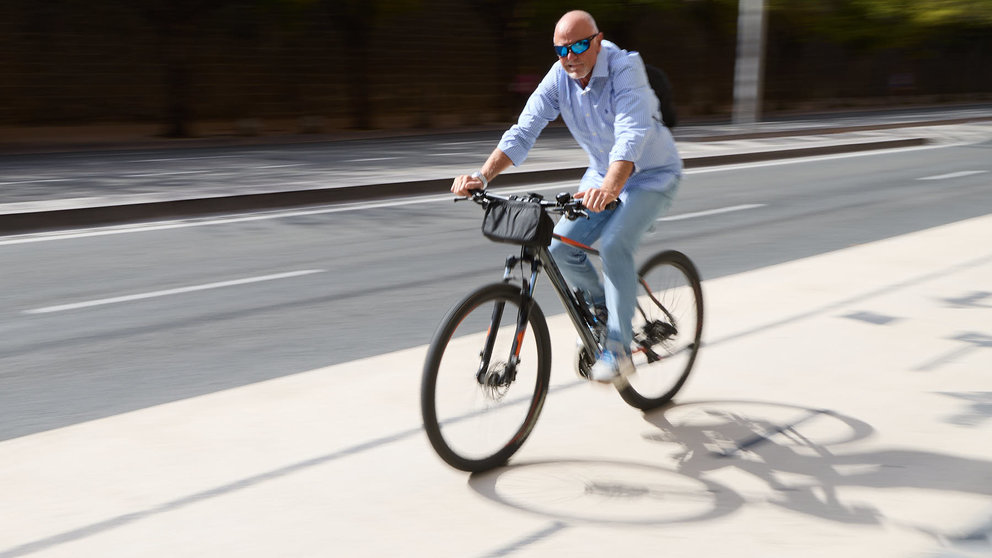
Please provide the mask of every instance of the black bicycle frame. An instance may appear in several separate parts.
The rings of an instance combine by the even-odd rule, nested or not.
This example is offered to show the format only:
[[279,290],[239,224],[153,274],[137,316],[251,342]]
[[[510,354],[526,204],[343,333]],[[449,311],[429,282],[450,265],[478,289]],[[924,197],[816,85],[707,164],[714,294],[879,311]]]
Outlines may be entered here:
[[[528,322],[530,309],[533,303],[533,295],[539,272],[543,268],[564,307],[589,354],[594,356],[597,352],[597,341],[581,309],[585,306],[570,289],[558,266],[547,247],[531,247],[523,246],[519,257],[507,257],[503,280],[508,283],[512,278],[512,270],[516,265],[529,262],[531,266],[530,278],[522,277],[521,290],[522,304],[511,352],[516,360]],[[488,366],[494,339],[490,335],[487,341],[483,360],[484,366]],[[502,305],[497,305],[493,317],[491,329],[498,326],[502,313]],[[590,248],[578,246],[582,249],[594,254],[599,253]]]
[[585,306],[569,288],[557,264],[546,247],[541,247],[538,251],[538,256],[546,272],[554,290],[561,301],[579,336],[590,355],[596,355],[598,351],[596,339],[580,309]]

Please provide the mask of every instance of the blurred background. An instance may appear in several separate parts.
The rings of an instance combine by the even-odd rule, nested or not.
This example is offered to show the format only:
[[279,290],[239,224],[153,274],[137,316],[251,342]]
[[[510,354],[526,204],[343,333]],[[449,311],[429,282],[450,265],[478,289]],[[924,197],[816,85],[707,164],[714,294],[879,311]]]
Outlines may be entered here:
[[[349,129],[418,129],[467,127],[511,121],[538,80],[556,60],[550,48],[554,21],[576,3],[551,0],[3,0],[0,13],[0,129],[105,123],[145,125],[157,135],[185,137],[214,133],[321,132]],[[765,0],[762,116],[842,109],[982,102],[992,99],[992,0]],[[665,70],[674,85],[676,106],[683,121],[727,120],[732,112],[738,17],[738,0],[588,0],[581,6],[593,13],[607,37]]]

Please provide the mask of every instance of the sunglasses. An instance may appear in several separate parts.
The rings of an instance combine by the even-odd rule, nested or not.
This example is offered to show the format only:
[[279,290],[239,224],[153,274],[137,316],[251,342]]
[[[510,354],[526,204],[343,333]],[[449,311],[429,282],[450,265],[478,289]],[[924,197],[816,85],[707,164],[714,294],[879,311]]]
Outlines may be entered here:
[[565,46],[552,45],[558,57],[564,58],[567,57],[569,50],[576,55],[579,55],[585,52],[590,48],[592,39],[594,39],[598,34],[598,33]]

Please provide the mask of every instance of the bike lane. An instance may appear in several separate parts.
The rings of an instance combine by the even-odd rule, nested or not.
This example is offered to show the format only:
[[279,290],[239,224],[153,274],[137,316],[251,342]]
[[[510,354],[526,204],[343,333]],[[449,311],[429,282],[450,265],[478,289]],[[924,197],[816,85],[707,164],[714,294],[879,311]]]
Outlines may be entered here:
[[312,371],[0,443],[0,526],[0,556],[487,556],[533,556],[631,554],[654,550],[702,555],[907,557],[924,555],[987,556],[992,545],[992,401],[987,375],[992,366],[991,292],[992,250],[974,241],[992,235],[992,215],[703,283],[707,308],[703,350],[692,376],[672,407],[644,415],[626,406],[613,390],[580,382],[570,369],[575,337],[562,315],[550,319],[554,347],[553,388],[533,435],[505,469],[472,476],[451,470],[432,454],[419,425],[419,384],[423,347]]

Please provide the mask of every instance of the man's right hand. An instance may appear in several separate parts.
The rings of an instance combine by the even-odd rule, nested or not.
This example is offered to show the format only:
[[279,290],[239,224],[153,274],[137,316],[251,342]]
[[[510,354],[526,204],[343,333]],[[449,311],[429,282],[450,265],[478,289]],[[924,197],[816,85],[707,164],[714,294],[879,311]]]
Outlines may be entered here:
[[469,196],[472,190],[481,190],[485,189],[485,185],[481,179],[468,175],[460,175],[455,178],[451,187],[451,192],[457,196],[461,197],[465,197]]

